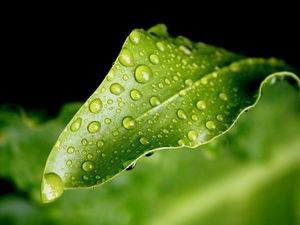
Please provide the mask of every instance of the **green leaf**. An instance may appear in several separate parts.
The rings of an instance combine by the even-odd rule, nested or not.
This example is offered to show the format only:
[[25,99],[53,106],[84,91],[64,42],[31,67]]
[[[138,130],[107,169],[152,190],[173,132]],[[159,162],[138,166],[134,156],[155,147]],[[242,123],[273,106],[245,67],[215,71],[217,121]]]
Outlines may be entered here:
[[48,158],[44,173],[42,184],[42,201],[46,203],[54,201],[62,194],[64,189],[83,187],[90,187],[104,183],[127,168],[135,161],[148,152],[168,148],[179,148],[185,146],[193,148],[206,143],[219,136],[230,129],[242,112],[254,106],[259,99],[264,86],[273,84],[278,80],[287,78],[299,88],[300,80],[294,73],[278,71],[293,70],[282,61],[275,59],[250,58],[245,59],[241,56],[222,49],[206,45],[202,43],[195,43],[186,38],[180,36],[176,38],[170,37],[164,24],[151,28],[148,32],[143,30],[134,30],[125,41],[117,60],[100,86],[81,108],[63,131]]

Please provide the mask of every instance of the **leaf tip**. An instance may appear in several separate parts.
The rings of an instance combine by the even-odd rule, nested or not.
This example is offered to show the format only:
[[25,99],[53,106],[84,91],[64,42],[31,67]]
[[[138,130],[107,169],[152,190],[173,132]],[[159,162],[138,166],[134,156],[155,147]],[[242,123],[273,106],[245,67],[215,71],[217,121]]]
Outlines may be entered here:
[[166,25],[164,24],[158,24],[148,29],[148,30],[149,33],[153,33],[160,36],[169,36],[168,29]]

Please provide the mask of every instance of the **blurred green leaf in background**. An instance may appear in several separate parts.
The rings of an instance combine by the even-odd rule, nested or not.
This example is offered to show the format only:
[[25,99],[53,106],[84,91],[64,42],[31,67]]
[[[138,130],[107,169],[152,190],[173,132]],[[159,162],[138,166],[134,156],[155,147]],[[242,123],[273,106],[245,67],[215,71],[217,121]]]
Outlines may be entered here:
[[47,120],[40,114],[26,114],[7,106],[2,106],[0,110],[0,169],[1,185],[8,183],[13,186],[13,190],[1,193],[0,200],[0,224],[58,224],[64,225],[81,223],[88,225],[124,225],[134,224],[157,225],[171,225],[175,224],[196,225],[200,224],[211,225],[219,224],[252,225],[275,225],[282,224],[295,225],[300,224],[300,112],[299,97],[296,90],[283,81],[265,88],[261,99],[256,108],[243,115],[232,129],[222,137],[207,145],[194,149],[169,150],[156,153],[152,156],[142,158],[135,169],[121,175],[97,189],[85,190],[70,190],[57,202],[47,205],[42,205],[39,196],[40,182],[46,158],[61,131],[80,106],[79,103],[66,104],[56,118]]

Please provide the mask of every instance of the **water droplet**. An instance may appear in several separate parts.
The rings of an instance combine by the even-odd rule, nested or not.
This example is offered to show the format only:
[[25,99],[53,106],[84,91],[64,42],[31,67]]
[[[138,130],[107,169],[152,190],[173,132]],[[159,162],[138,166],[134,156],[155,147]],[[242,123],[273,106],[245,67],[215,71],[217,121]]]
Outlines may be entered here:
[[177,112],[177,114],[178,118],[183,119],[187,119],[187,116],[183,110],[179,109]]
[[53,173],[45,173],[42,180],[41,191],[41,198],[43,203],[49,203],[54,201],[60,197],[63,194],[64,190],[64,185],[62,179],[57,174]]
[[140,93],[141,92],[135,89],[134,89],[130,91],[130,96],[133,100],[137,101],[138,100],[142,97],[142,94]]
[[224,119],[222,115],[220,114],[218,114],[216,118],[217,118],[218,121],[223,121]]
[[167,85],[169,85],[171,83],[169,79],[167,78],[164,80]]
[[112,99],[108,99],[107,102],[108,104],[112,104],[113,102],[113,100]]
[[101,127],[101,126],[100,122],[96,121],[92,121],[88,126],[88,128],[87,128],[90,133],[96,133]]
[[163,88],[164,87],[163,83],[159,83],[158,86],[159,88]]
[[110,90],[112,94],[119,95],[125,90],[123,86],[117,83],[115,83],[110,86]]
[[135,121],[132,117],[128,116],[124,118],[122,122],[124,128],[127,129],[133,129],[135,126]]
[[179,147],[180,146],[184,146],[185,144],[183,139],[179,139],[178,142]]
[[92,159],[93,157],[93,156],[90,152],[87,156],[88,159]]
[[189,55],[191,54],[191,51],[186,47],[182,45],[180,45],[179,48],[184,54]]
[[89,172],[93,170],[94,168],[94,163],[91,161],[85,161],[82,165],[82,169],[87,172]]
[[135,44],[135,45],[139,43],[141,38],[141,34],[137,31],[133,31],[133,33],[132,31],[129,37],[130,41],[134,44]]
[[71,166],[72,165],[72,161],[71,160],[67,160],[66,163],[67,166]]
[[212,121],[208,121],[206,122],[206,126],[209,130],[213,130],[216,129],[216,126],[214,122]]
[[86,143],[88,143],[86,139],[82,139],[81,142],[83,146],[84,144],[84,146],[88,144]]
[[219,96],[220,99],[224,101],[227,101],[228,99],[227,95],[224,93],[220,93]]
[[151,151],[147,153],[146,152],[145,156],[148,157],[152,156],[154,153],[154,151]]
[[197,102],[196,105],[198,109],[202,110],[206,109],[206,105],[205,101],[201,100]]
[[116,130],[111,134],[116,137],[117,136],[119,135],[119,131],[117,130]]
[[160,104],[161,103],[160,99],[156,96],[152,96],[150,99],[150,103],[152,106],[156,106]]
[[181,96],[181,97],[186,95],[186,90],[184,89],[179,91],[179,96]]
[[96,144],[98,148],[102,148],[104,144],[104,141],[102,140],[98,140]]
[[206,77],[202,77],[204,78],[200,78],[202,79],[200,80],[201,84],[205,85],[209,82],[208,81]]
[[112,81],[114,79],[115,75],[113,71],[111,71],[107,74],[106,78],[108,81]]
[[134,169],[136,165],[136,164],[135,160],[133,163],[132,160],[129,160],[123,163],[123,167],[126,168],[127,171]]
[[164,44],[161,42],[157,42],[156,45],[159,50],[163,52],[164,50],[165,52],[165,48],[166,48]]
[[198,119],[197,115],[193,114],[195,115],[192,115],[192,120],[197,121]]
[[151,54],[149,58],[151,63],[156,64],[160,63],[159,62],[159,57],[157,55],[153,54]]
[[185,79],[185,85],[188,86],[192,86],[193,82],[191,79],[187,79],[186,81]]
[[198,133],[196,131],[192,130],[188,132],[188,139],[191,141],[196,141],[198,138]]
[[126,81],[130,78],[129,77],[128,75],[123,75],[123,77],[122,77],[124,81]]
[[167,129],[163,129],[163,133],[166,134],[170,133],[169,132]]
[[119,60],[122,65],[129,67],[129,66],[133,66],[134,64],[134,58],[132,53],[129,49],[123,48],[125,49],[122,49],[119,56]]
[[83,175],[82,178],[84,180],[89,180],[89,177],[87,175]]
[[101,111],[102,107],[102,102],[99,98],[95,98],[97,99],[92,100],[89,105],[89,108],[90,112],[95,113],[97,113]]
[[75,149],[73,146],[71,146],[67,148],[67,153],[71,154],[72,153],[76,150]]
[[152,76],[152,71],[148,66],[144,65],[141,65],[137,67],[135,71],[135,78],[137,82],[141,83],[145,83],[149,81],[152,78],[153,74]]
[[147,138],[145,137],[141,137],[139,141],[140,141],[141,144],[145,145],[149,144],[149,142]]
[[107,118],[106,117],[104,121],[106,125],[107,124],[110,124],[111,123],[111,119]]
[[81,117],[79,117],[71,124],[70,129],[72,132],[75,132],[79,130],[81,126],[82,121]]

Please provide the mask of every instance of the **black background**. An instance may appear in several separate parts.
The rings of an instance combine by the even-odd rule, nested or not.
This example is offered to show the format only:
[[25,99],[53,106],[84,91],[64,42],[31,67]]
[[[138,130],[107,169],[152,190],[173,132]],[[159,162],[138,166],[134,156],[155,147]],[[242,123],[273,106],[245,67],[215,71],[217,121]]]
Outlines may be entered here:
[[144,1],[139,3],[125,2],[133,10],[128,10],[116,2],[114,6],[91,6],[86,11],[81,5],[55,6],[39,6],[35,5],[23,7],[2,8],[3,12],[7,10],[1,22],[1,51],[2,59],[0,75],[0,103],[16,103],[28,109],[43,109],[50,115],[55,115],[59,109],[65,102],[74,101],[85,101],[99,85],[111,66],[121,48],[124,41],[133,28],[142,28],[146,29],[158,23],[164,23],[168,26],[170,35],[183,35],[195,41],[200,41],[225,48],[236,52],[251,56],[266,57],[274,56],[285,60],[299,69],[298,55],[299,51],[299,16],[298,7],[291,5],[287,2],[277,4],[273,2],[264,6],[260,3],[241,2],[233,5],[221,5],[215,1],[209,4],[199,1],[197,5],[183,2],[165,7],[158,3]]

